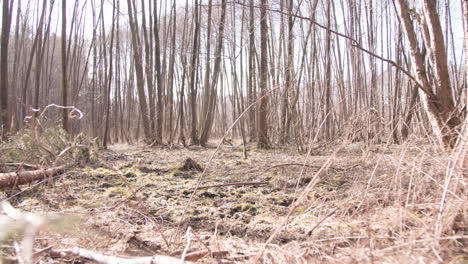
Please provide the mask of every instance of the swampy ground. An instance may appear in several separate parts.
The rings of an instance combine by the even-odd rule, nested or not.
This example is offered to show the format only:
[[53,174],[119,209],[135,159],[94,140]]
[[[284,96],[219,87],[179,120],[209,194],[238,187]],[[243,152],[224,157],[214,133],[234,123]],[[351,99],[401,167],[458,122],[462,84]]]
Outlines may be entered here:
[[[57,249],[80,247],[115,256],[150,256],[156,254],[179,257],[185,252],[207,251],[217,253],[197,260],[201,263],[240,263],[257,261],[270,263],[468,263],[466,192],[463,185],[467,170],[457,170],[451,181],[459,181],[446,195],[443,216],[438,215],[444,191],[444,182],[453,157],[451,153],[443,153],[435,146],[412,143],[400,145],[368,145],[357,143],[339,146],[318,146],[307,155],[292,148],[275,148],[268,150],[258,150],[254,144],[247,144],[248,158],[244,160],[242,143],[234,142],[233,146],[224,144],[216,151],[215,147],[153,147],[116,145],[98,154],[108,165],[87,165],[75,166],[65,172],[59,179],[32,187],[23,187],[23,192],[9,200],[16,208],[55,219],[36,238],[35,249],[51,247]],[[184,170],[180,168],[188,157],[200,165],[205,172],[194,169]],[[52,258],[46,254],[37,261],[43,263],[66,263],[71,259]],[[255,183],[251,185],[240,185],[205,187],[231,183]],[[467,163],[464,159],[458,167],[466,168]],[[74,263],[87,263],[82,259],[74,259]],[[197,184],[201,188],[194,193]]]

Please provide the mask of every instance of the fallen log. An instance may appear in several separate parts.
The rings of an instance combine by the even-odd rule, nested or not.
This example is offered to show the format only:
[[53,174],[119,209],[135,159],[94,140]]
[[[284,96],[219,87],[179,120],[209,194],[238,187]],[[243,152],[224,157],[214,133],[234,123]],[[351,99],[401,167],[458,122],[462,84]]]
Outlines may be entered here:
[[51,250],[50,253],[51,257],[56,258],[64,258],[69,259],[72,255],[76,256],[102,264],[186,264],[195,263],[188,261],[184,261],[180,259],[168,256],[161,255],[157,255],[145,257],[127,258],[101,254],[101,253],[81,248],[76,247],[72,249],[58,250]]
[[210,256],[213,258],[219,258],[227,256],[230,253],[227,251],[217,251],[211,252],[207,250],[203,251],[198,251],[190,253],[187,254],[185,258],[186,261],[197,261],[203,258]]
[[67,166],[57,166],[59,167],[54,167],[46,169],[41,169],[30,171],[22,171],[6,173],[0,173],[0,190],[3,189],[33,182],[33,181],[45,179],[49,177],[55,176],[55,175],[63,173],[66,167]]

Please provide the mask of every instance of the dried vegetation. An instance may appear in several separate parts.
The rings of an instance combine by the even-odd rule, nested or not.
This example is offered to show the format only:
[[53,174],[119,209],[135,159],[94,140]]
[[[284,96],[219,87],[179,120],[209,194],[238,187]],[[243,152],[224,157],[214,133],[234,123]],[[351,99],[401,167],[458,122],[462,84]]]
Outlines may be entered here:
[[[454,151],[449,153],[424,140],[412,139],[401,145],[367,145],[359,143],[341,144],[326,149],[314,148],[314,153],[306,158],[292,149],[257,150],[253,145],[248,145],[249,158],[244,161],[242,144],[224,145],[209,162],[214,149],[193,147],[185,148],[151,148],[117,145],[99,154],[111,166],[81,165],[69,170],[57,181],[22,188],[22,192],[10,198],[4,195],[16,208],[56,219],[49,224],[47,230],[42,230],[34,243],[36,249],[50,247],[54,249],[77,247],[86,248],[117,256],[150,256],[156,254],[180,257],[191,253],[210,252],[216,257],[194,258],[201,262],[238,263],[259,260],[265,263],[434,263],[439,262],[466,263],[468,235],[466,179],[467,173],[466,142],[462,141]],[[201,189],[192,196],[195,185],[203,186],[266,181],[267,185],[223,186]],[[14,249],[9,247],[12,237],[3,241],[2,258],[14,258]],[[44,263],[68,260],[59,258],[51,259],[52,254],[44,254],[37,260]]]

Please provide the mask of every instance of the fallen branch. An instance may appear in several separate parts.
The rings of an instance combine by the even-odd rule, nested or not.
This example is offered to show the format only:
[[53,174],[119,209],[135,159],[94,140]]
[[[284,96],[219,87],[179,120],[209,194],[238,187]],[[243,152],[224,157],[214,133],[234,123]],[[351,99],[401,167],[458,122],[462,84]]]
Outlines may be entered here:
[[224,257],[230,253],[227,251],[215,251],[210,253],[210,252],[206,250],[204,251],[198,251],[187,254],[185,258],[186,261],[197,261],[205,257],[210,256],[213,258],[217,258]]
[[33,182],[33,181],[45,179],[56,175],[61,173],[65,170],[66,166],[58,166],[60,167],[55,167],[47,169],[42,169],[30,171],[25,171],[6,173],[0,173],[0,190],[5,188],[12,187],[29,183]]
[[[213,188],[231,186],[237,186],[254,185],[265,185],[270,183],[266,181],[262,181],[264,182],[248,182],[232,183],[220,184],[207,186],[203,186],[196,188],[198,190],[203,189]],[[191,188],[194,189],[196,189],[195,188]]]
[[158,255],[150,256],[146,257],[128,258],[119,257],[101,254],[101,253],[81,248],[76,247],[72,249],[58,250],[52,250],[50,254],[51,257],[68,258],[72,255],[99,263],[106,264],[164,264],[189,264],[194,262],[180,260],[180,259],[168,256]]
[[113,206],[109,209],[113,209],[125,202],[132,198],[133,197],[141,190],[146,187],[146,185],[142,185],[144,186],[141,186],[130,194],[129,196],[124,199],[123,199],[118,202]]
[[84,145],[72,145],[74,146],[70,146],[61,151],[57,156],[56,154],[56,158],[53,164],[53,166],[56,166],[61,159],[64,155],[65,154],[69,151],[76,148],[88,148],[89,150],[89,147]]
[[338,209],[334,209],[334,210],[324,217],[309,231],[307,233],[308,236],[312,235],[313,231],[324,221],[328,218],[335,214]]
[[21,167],[25,167],[34,169],[38,169],[41,167],[38,165],[31,164],[25,163],[6,163],[3,165],[8,166]]
[[[322,166],[318,166],[305,164],[297,163],[290,163],[286,164],[281,164],[275,165],[264,170],[261,174],[262,174],[272,169],[281,167],[292,166],[301,166],[310,168],[321,169]],[[332,167],[328,167],[328,169],[332,169],[338,171],[346,171],[355,167],[360,166],[358,165],[355,165],[345,168]]]

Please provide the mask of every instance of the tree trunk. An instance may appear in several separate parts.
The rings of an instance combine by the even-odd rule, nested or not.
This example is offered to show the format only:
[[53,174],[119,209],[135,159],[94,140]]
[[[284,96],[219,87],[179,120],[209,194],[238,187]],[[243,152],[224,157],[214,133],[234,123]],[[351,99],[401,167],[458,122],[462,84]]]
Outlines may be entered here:
[[[67,66],[68,62],[67,57],[67,41],[66,43],[67,36],[66,32],[67,18],[66,11],[67,13],[66,4],[66,0],[62,0],[62,28],[61,32],[62,34],[61,38],[61,42],[62,74],[62,106],[68,106],[67,95],[68,91],[67,70]],[[69,133],[68,120],[68,111],[64,108],[62,111],[62,126],[65,131]]]
[[127,0],[128,8],[129,21],[131,34],[133,55],[134,59],[137,85],[137,89],[140,107],[141,113],[141,117],[143,125],[145,140],[149,142],[151,141],[151,135],[149,119],[148,114],[147,98],[144,89],[144,80],[142,63],[142,59],[140,51],[140,47],[138,35],[133,13],[131,0]]
[[423,30],[425,42],[431,62],[431,66],[435,81],[435,87],[432,87],[429,81],[428,74],[425,69],[422,57],[418,49],[418,45],[417,38],[410,15],[407,0],[398,0],[398,7],[399,13],[407,39],[409,46],[413,72],[415,72],[418,83],[420,97],[434,132],[437,138],[445,147],[450,148],[454,146],[458,135],[457,131],[461,121],[458,114],[455,111],[448,72],[446,58],[444,42],[435,0],[424,0],[424,18],[422,22],[422,27],[428,30]]
[[195,30],[193,40],[192,52],[191,63],[190,72],[191,70],[189,87],[190,89],[190,95],[191,117],[191,143],[195,145],[199,144],[199,141],[197,127],[197,108],[196,101],[197,97],[196,88],[196,77],[198,65],[199,45],[200,40],[199,33],[200,29],[199,14],[199,7],[198,0],[195,0],[194,19],[195,26]]
[[[248,101],[249,105],[253,104],[256,100],[255,83],[256,85],[255,66],[254,67],[255,59],[255,19],[254,4],[254,0],[250,0],[249,9],[249,41],[248,70],[249,68],[248,75],[248,86],[247,91]],[[256,111],[257,107],[252,107],[249,111],[248,116],[249,114],[249,133],[251,142],[257,136],[257,132]]]
[[156,124],[155,139],[157,144],[163,144],[163,134],[164,110],[163,100],[164,82],[161,67],[160,43],[159,32],[157,8],[157,1],[155,1],[154,8],[154,27],[155,49],[155,66],[157,81],[157,103]]
[[47,169],[42,169],[31,171],[25,171],[6,173],[0,173],[0,190],[6,188],[12,187],[29,183],[38,180],[46,179],[62,173],[65,170],[65,166],[58,166],[60,167],[55,167]]
[[10,32],[11,20],[11,12],[13,0],[11,0],[11,6],[9,1],[3,0],[2,9],[2,26],[0,44],[0,134],[3,139],[5,139],[10,130],[10,114],[8,108],[9,91],[8,90],[8,48]]
[[173,137],[173,106],[174,76],[175,59],[176,53],[176,13],[175,0],[174,0],[173,5],[173,16],[171,21],[172,23],[171,52],[169,60],[168,83],[168,105],[167,107],[169,112],[168,121],[168,126],[169,136],[168,143],[172,145]]
[[203,97],[201,119],[201,128],[202,134],[200,137],[200,145],[204,147],[207,141],[203,139],[204,137],[204,128],[205,128],[208,116],[209,104],[211,91],[210,84],[211,62],[211,35],[212,13],[212,0],[209,0],[208,3],[207,27],[206,36],[207,36],[206,43],[205,72],[203,90]]
[[[106,107],[105,114],[106,114],[103,144],[104,149],[107,149],[107,147],[109,139],[109,123],[110,117],[111,99],[110,92],[111,94],[111,89],[113,70],[113,51],[114,35],[114,31],[116,18],[116,11],[113,7],[112,18],[111,35],[110,39],[109,64],[109,69],[106,86]],[[113,5],[115,8],[115,0],[113,0]]]
[[217,100],[217,92],[216,88],[220,71],[221,65],[221,55],[223,46],[224,36],[224,29],[226,17],[226,0],[222,0],[222,8],[217,40],[215,55],[215,61],[211,85],[207,85],[210,87],[210,94],[209,99],[207,102],[207,109],[205,121],[200,140],[200,144],[203,146],[207,143],[211,130],[213,122],[216,102]]
[[283,100],[281,112],[281,126],[280,143],[283,144],[287,143],[289,135],[289,119],[291,118],[289,115],[289,94],[293,84],[293,66],[294,68],[293,60],[294,62],[293,53],[294,40],[293,29],[293,19],[292,14],[293,4],[293,0],[289,0],[288,9],[289,16],[288,17],[288,30],[287,53],[287,64],[285,73],[286,75],[285,79],[286,83],[284,92],[282,100]]
[[267,0],[262,0],[261,3],[260,28],[261,40],[260,82],[261,96],[263,96],[260,102],[260,107],[258,117],[259,123],[258,130],[258,138],[257,147],[261,149],[266,149],[270,147],[268,136],[267,112],[268,100],[267,96],[268,74],[267,42],[268,41],[267,30],[267,17],[266,13],[267,5]]
[[[150,130],[152,134],[155,129],[155,122],[156,110],[154,92],[153,72],[152,51],[152,45],[149,40],[147,27],[146,24],[146,9],[144,4],[146,0],[141,0],[142,10],[141,12],[142,16],[142,20],[141,25],[144,44],[144,55],[145,53],[144,59],[145,67],[144,67],[146,75],[146,81],[148,94],[149,108],[149,114]],[[151,21],[149,23],[151,26]]]

